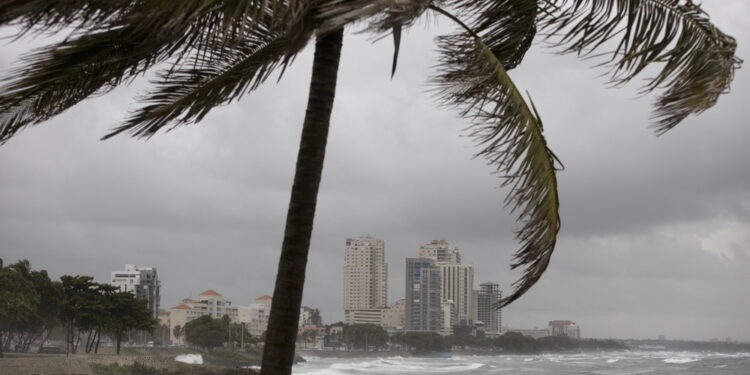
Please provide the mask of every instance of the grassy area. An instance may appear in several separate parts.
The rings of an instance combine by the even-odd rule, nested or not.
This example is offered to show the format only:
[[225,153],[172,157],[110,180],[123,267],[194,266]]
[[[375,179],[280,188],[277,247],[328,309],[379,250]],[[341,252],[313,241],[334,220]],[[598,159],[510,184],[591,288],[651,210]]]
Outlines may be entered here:
[[174,370],[160,370],[138,364],[130,366],[121,366],[117,364],[112,365],[90,364],[91,370],[97,375],[252,375],[259,373],[255,370],[251,369],[246,369],[232,368],[186,365]]

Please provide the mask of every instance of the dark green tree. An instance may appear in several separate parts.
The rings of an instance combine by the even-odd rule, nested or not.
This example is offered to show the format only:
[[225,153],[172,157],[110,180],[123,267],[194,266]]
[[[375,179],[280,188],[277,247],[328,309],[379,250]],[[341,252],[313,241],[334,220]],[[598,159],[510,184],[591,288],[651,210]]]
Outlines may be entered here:
[[446,346],[449,348],[458,348],[464,350],[469,347],[480,346],[481,340],[475,336],[469,335],[453,335],[445,337]]
[[49,119],[92,95],[105,93],[160,63],[173,63],[162,71],[157,88],[144,96],[145,105],[113,132],[148,137],[167,127],[200,121],[213,107],[230,102],[264,82],[275,68],[284,66],[314,37],[316,41],[311,83],[264,349],[263,374],[290,374],[305,275],[306,265],[336,83],[344,26],[355,21],[369,22],[373,34],[392,33],[395,42],[394,71],[402,29],[409,27],[428,11],[444,16],[458,23],[463,31],[438,38],[441,51],[437,79],[443,104],[457,107],[473,124],[469,132],[483,148],[478,153],[489,161],[510,188],[506,203],[519,212],[517,237],[521,244],[512,267],[524,267],[522,278],[501,305],[515,301],[538,281],[550,262],[560,225],[556,175],[557,159],[547,146],[540,116],[507,74],[520,63],[539,29],[563,51],[589,57],[614,46],[608,53],[614,84],[625,84],[654,63],[659,70],[643,90],[665,89],[656,101],[655,125],[659,134],[669,130],[691,114],[697,114],[713,106],[721,94],[727,91],[740,60],[734,56],[736,41],[713,26],[699,7],[689,0],[420,0],[386,1],[369,0],[169,1],[46,1],[0,0],[0,25],[19,24],[26,33],[70,28],[72,34],[61,42],[29,56],[0,93],[0,144],[25,127]]
[[51,333],[53,328],[59,326],[59,318],[62,307],[63,292],[61,283],[51,280],[45,270],[33,270],[28,260],[19,260],[19,261],[7,267],[14,271],[26,280],[30,282],[39,298],[33,314],[29,314],[23,327],[19,327],[15,337],[21,351],[26,352],[28,351],[32,343],[41,338],[40,348],[42,347]]
[[214,319],[208,315],[204,315],[187,323],[184,328],[186,341],[191,345],[208,349],[222,346],[228,339],[227,323],[221,319]]
[[92,341],[92,333],[101,332],[102,327],[107,323],[106,318],[107,307],[104,294],[112,292],[118,288],[108,285],[103,285],[93,281],[93,277],[87,276],[77,276],[63,275],[61,279],[63,291],[63,305],[61,319],[66,325],[68,351],[75,354],[78,349],[82,334],[88,334],[86,349],[88,351]]
[[20,335],[29,328],[37,318],[37,308],[40,298],[39,294],[35,290],[33,284],[16,271],[10,267],[2,267],[0,261],[0,358],[4,350],[8,350],[11,342],[20,338],[14,336]]
[[153,332],[156,325],[156,321],[148,307],[146,300],[136,298],[133,294],[126,292],[113,292],[105,294],[105,318],[103,328],[116,340],[116,353],[120,354],[121,342],[123,337],[129,331],[142,331]]
[[406,332],[398,338],[399,342],[407,347],[411,351],[418,353],[441,352],[448,349],[444,337],[436,332],[431,332],[426,331],[422,332]]
[[371,347],[380,348],[384,347],[388,341],[388,334],[382,327],[372,324],[353,324],[355,325],[344,325],[342,341],[348,346],[353,348],[366,350]]

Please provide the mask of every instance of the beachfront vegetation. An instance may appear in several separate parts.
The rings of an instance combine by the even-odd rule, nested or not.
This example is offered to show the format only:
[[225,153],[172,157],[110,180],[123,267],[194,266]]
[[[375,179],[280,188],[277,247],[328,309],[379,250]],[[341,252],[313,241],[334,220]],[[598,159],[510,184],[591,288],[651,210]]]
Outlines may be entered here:
[[353,325],[347,325],[343,327],[343,333],[342,338],[343,342],[347,347],[356,349],[383,348],[388,341],[388,333],[382,327],[372,324],[355,324]]
[[107,365],[93,363],[89,365],[92,371],[96,375],[248,375],[257,374],[258,370],[228,367],[193,366],[183,366],[177,369],[168,370],[166,369],[158,369],[146,366],[136,363],[132,365],[122,366],[117,364]]
[[226,315],[219,319],[215,319],[208,315],[204,315],[187,323],[183,329],[186,340],[192,346],[208,349],[225,346],[232,347],[239,347],[244,344],[249,343],[255,343],[259,340],[248,332],[244,324],[231,323],[229,317]]
[[0,352],[12,349],[18,352],[28,352],[34,344],[43,347],[53,329],[62,325],[66,332],[68,350],[75,354],[83,342],[85,353],[97,352],[103,334],[111,337],[116,344],[118,354],[122,339],[128,331],[152,331],[155,322],[145,300],[137,299],[133,294],[119,291],[119,289],[110,285],[93,282],[93,277],[63,275],[58,282],[51,280],[45,270],[33,270],[28,260],[21,260],[5,267],[0,260],[0,335]]
[[549,336],[536,339],[516,332],[509,332],[494,338],[479,337],[470,335],[457,335],[443,336],[435,332],[407,332],[403,333],[397,333],[390,338],[391,347],[404,349],[416,353],[424,353],[450,351],[489,352],[511,354],[532,354],[546,352],[562,352],[600,350],[624,350],[628,347],[621,342],[613,340],[603,340],[589,339],[579,340],[564,336]]

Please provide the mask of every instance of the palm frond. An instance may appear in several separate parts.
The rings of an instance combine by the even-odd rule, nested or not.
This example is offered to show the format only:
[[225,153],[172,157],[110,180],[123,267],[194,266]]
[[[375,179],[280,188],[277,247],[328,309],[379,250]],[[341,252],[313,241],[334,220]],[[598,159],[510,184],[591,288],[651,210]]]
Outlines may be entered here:
[[503,63],[505,70],[511,70],[520,64],[525,54],[530,47],[537,31],[537,15],[541,12],[546,11],[548,4],[539,0],[483,0],[473,1],[451,0],[451,4],[457,11],[461,19],[465,20],[474,32],[478,34],[491,51]]
[[627,83],[655,63],[661,67],[657,75],[647,80],[642,90],[647,93],[659,88],[666,88],[655,102],[654,124],[657,134],[662,134],[675,126],[691,114],[698,114],[713,106],[717,101],[720,95],[728,91],[736,69],[740,68],[742,61],[735,56],[736,40],[713,25],[699,6],[688,0],[551,0],[558,9],[541,17],[541,26],[550,41],[565,47],[563,52],[589,56],[604,46],[610,46],[606,42],[612,40],[617,42],[614,50],[603,54],[610,54],[611,80],[616,85]]
[[159,2],[142,2],[144,7],[135,8],[126,15],[110,24],[100,26],[101,30],[90,31],[52,46],[41,49],[25,58],[24,65],[11,74],[12,79],[3,87],[0,96],[0,145],[6,141],[19,130],[28,125],[38,123],[58,114],[91,95],[107,92],[116,86],[144,72],[157,63],[173,58],[177,61],[193,52],[201,53],[206,49],[216,49],[235,44],[251,33],[269,30],[264,26],[275,16],[266,8],[260,17],[256,7],[263,0],[244,2],[240,0],[218,1],[186,0],[177,2],[170,2],[157,6]]
[[126,122],[104,138],[108,138],[123,132],[129,132],[138,137],[150,137],[166,126],[176,126],[200,121],[213,108],[239,98],[245,93],[253,90],[263,83],[278,66],[286,64],[297,52],[304,48],[304,44],[293,45],[283,34],[270,34],[266,32],[258,32],[251,38],[245,39],[241,44],[228,47],[222,47],[195,54],[179,68],[165,71],[160,74],[161,79],[154,90],[143,96],[142,101],[147,104],[133,113]]
[[441,53],[440,71],[436,79],[442,104],[461,108],[461,115],[474,121],[468,129],[469,133],[483,148],[477,155],[486,159],[504,179],[502,185],[512,187],[504,202],[514,211],[520,210],[518,221],[524,224],[515,233],[522,246],[516,253],[512,268],[525,267],[521,279],[514,283],[514,292],[499,303],[504,306],[516,300],[537,282],[547,267],[554,249],[560,224],[555,163],[557,159],[547,146],[543,134],[542,122],[532,105],[528,105],[508,74],[502,62],[482,40],[465,34],[440,37],[439,42]]
[[0,0],[0,26],[15,24],[22,26],[22,33],[31,30],[43,31],[52,30],[58,30],[73,25],[81,27],[86,27],[111,21],[130,11],[135,2],[131,0]]

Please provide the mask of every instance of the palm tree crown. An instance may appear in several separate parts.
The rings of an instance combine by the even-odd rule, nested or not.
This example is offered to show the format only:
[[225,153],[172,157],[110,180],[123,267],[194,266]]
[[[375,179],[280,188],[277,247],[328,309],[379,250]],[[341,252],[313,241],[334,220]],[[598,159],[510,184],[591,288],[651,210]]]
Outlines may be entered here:
[[107,136],[126,132],[137,137],[151,137],[162,129],[200,121],[212,108],[231,102],[264,83],[274,71],[282,71],[315,36],[323,36],[355,22],[364,23],[367,31],[377,35],[392,35],[396,44],[393,65],[395,71],[401,32],[429,12],[452,19],[460,30],[437,38],[440,55],[433,81],[442,104],[456,108],[472,123],[468,130],[480,146],[479,152],[511,188],[505,203],[518,213],[517,237],[521,244],[512,267],[525,269],[513,292],[500,303],[505,306],[520,297],[537,282],[549,264],[560,227],[556,172],[561,166],[544,139],[542,121],[530,99],[526,99],[507,72],[519,65],[536,38],[567,53],[600,58],[614,85],[625,84],[653,65],[658,73],[645,81],[643,93],[659,90],[652,119],[657,134],[665,133],[688,116],[709,109],[728,88],[741,61],[735,55],[736,41],[711,24],[707,15],[690,0],[193,0],[171,1],[147,0],[0,0],[0,25],[18,25],[21,33],[69,32],[67,39],[28,54],[0,91],[0,143],[4,143],[24,127],[43,122],[91,96],[103,94],[157,66],[162,66],[152,89],[140,98],[141,106]]

